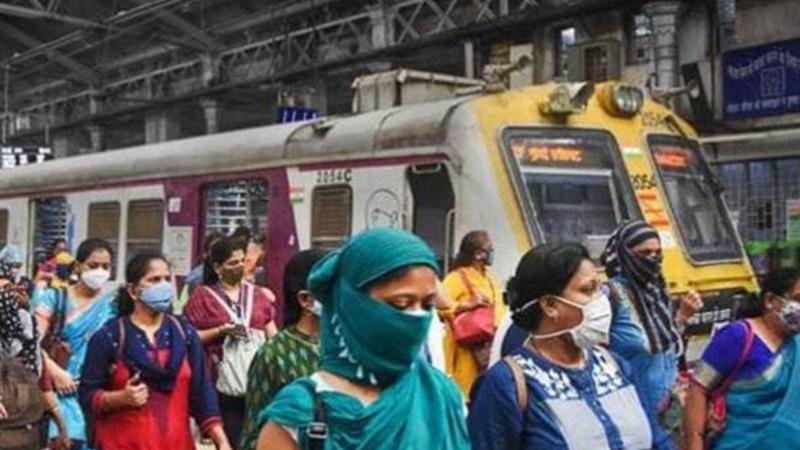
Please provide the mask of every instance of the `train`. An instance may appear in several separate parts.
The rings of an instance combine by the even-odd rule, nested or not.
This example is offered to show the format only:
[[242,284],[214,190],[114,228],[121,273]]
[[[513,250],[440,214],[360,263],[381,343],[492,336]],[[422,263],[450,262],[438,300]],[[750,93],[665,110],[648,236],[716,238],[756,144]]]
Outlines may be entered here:
[[673,295],[696,289],[707,304],[691,325],[700,334],[716,322],[729,320],[757,291],[756,279],[721,194],[721,189],[704,156],[693,128],[663,104],[648,97],[640,88],[616,82],[596,83],[552,83],[505,90],[474,92],[426,102],[394,106],[356,114],[252,128],[67,158],[0,172],[0,239],[26,249],[29,267],[56,236],[65,236],[73,247],[86,237],[103,237],[114,245],[116,268],[140,249],[163,250],[171,260],[176,276],[185,276],[201,255],[203,237],[212,230],[227,232],[243,224],[262,237],[266,248],[265,269],[269,286],[281,293],[281,271],[287,259],[299,249],[311,247],[334,248],[358,231],[375,227],[406,228],[425,239],[446,267],[461,237],[472,229],[488,230],[496,250],[494,270],[502,279],[510,276],[523,253],[538,243],[561,240],[581,241],[596,255],[620,221],[641,218],[655,226],[662,239],[666,280]]

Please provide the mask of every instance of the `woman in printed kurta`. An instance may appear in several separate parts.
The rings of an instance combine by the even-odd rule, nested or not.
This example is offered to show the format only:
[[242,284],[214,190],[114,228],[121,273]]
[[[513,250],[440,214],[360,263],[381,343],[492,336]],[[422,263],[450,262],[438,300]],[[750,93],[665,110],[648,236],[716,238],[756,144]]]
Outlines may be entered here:
[[[459,253],[454,264],[454,269],[448,274],[443,283],[450,302],[449,308],[439,310],[439,314],[447,321],[451,321],[456,316],[482,305],[494,305],[495,325],[499,324],[507,311],[502,300],[502,289],[499,282],[490,270],[494,254],[491,241],[486,231],[473,231],[464,236],[461,243]],[[464,395],[468,397],[474,382],[483,371],[488,360],[490,341],[471,346],[460,345],[454,340],[451,327],[447,327],[444,344],[446,370],[460,386]]]
[[169,267],[164,257],[157,254],[142,254],[134,257],[126,268],[127,285],[118,293],[120,317],[109,321],[91,339],[88,350],[92,356],[83,366],[80,389],[80,399],[93,431],[93,445],[102,450],[194,450],[195,446],[190,427],[190,417],[194,417],[203,433],[210,436],[219,450],[231,450],[223,431],[216,397],[204,362],[202,345],[193,327],[167,313],[175,297]]
[[[757,317],[734,322],[716,332],[693,373],[684,417],[687,443],[687,450],[700,450],[711,447],[715,450],[750,449],[787,450],[797,448],[796,438],[800,432],[800,426],[795,419],[800,403],[800,352],[797,335],[800,330],[800,271],[785,269],[768,275],[762,290],[761,314]],[[717,439],[705,439],[707,424],[706,409],[712,392],[725,396],[727,413],[723,430],[714,430],[718,435]]]
[[627,366],[599,344],[608,342],[611,319],[611,308],[606,290],[602,289],[588,251],[578,244],[549,244],[536,247],[524,256],[507,288],[514,322],[529,333],[530,338],[489,370],[476,390],[469,419],[469,430],[473,450],[532,450],[537,449],[586,450],[600,449],[623,450],[671,449],[669,439],[649,420]]
[[317,370],[320,353],[319,344],[319,317],[321,313],[321,305],[307,289],[306,282],[311,268],[326,252],[319,250],[307,250],[298,253],[291,258],[285,268],[283,281],[285,305],[284,322],[286,328],[260,348],[249,369],[245,417],[240,449],[245,450],[254,450],[262,423],[258,421],[258,415],[272,400],[281,388],[299,378],[308,376]]
[[[95,332],[101,328],[104,323],[114,315],[113,302],[113,292],[105,285],[110,276],[111,262],[111,246],[101,239],[88,239],[79,246],[76,257],[76,272],[79,280],[76,284],[60,289],[49,289],[38,292],[35,302],[37,306],[35,311],[42,336],[46,335],[49,328],[57,325],[51,322],[54,314],[65,306],[66,312],[61,338],[70,346],[70,356],[65,367],[61,367],[46,354],[44,359],[59,395],[60,408],[67,426],[68,435],[77,449],[86,448],[87,437],[85,420],[79,404],[77,393],[82,368],[86,359],[88,342]],[[57,435],[56,425],[51,423],[49,432],[51,439]]]
[[[246,325],[250,332],[262,334],[271,337],[277,334],[274,318],[273,294],[268,290],[243,281],[246,242],[238,239],[225,238],[212,245],[203,270],[204,285],[195,290],[184,310],[184,314],[188,321],[197,328],[200,337],[205,347],[205,352],[211,372],[212,380],[216,386],[218,379],[218,366],[223,357],[223,344],[226,336],[244,333]],[[239,442],[244,419],[245,405],[244,396],[225,395],[218,388],[217,392],[226,433],[234,446]]]

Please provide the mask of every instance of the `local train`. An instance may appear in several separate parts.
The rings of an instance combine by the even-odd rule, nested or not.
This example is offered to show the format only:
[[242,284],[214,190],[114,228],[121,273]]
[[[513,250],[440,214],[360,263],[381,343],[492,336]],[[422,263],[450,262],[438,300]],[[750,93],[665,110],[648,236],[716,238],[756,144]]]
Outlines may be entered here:
[[65,235],[73,247],[86,237],[102,237],[113,243],[117,268],[139,249],[161,249],[171,258],[176,274],[183,277],[200,256],[203,236],[211,230],[230,231],[243,223],[265,238],[267,275],[271,288],[280,293],[281,271],[288,258],[301,247],[336,247],[355,232],[374,227],[402,227],[423,236],[446,265],[461,237],[472,229],[488,229],[496,248],[495,271],[503,278],[510,276],[522,254],[536,243],[558,240],[582,241],[596,254],[619,221],[641,217],[658,229],[663,242],[667,283],[674,294],[696,289],[705,297],[706,307],[695,326],[725,320],[757,289],[755,277],[716,183],[691,127],[666,107],[646,97],[639,88],[612,83],[550,84],[393,107],[345,117],[333,117],[229,132],[62,159],[0,172],[0,240],[26,248],[30,265],[55,237]]

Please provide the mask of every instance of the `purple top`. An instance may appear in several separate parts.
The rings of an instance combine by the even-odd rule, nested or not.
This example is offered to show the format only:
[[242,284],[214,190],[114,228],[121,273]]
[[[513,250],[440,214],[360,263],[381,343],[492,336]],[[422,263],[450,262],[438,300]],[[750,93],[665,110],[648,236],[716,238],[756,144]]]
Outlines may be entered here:
[[[747,326],[742,319],[727,325],[714,334],[695,370],[693,380],[708,390],[712,390],[718,387],[734,369],[741,356],[747,337]],[[732,381],[751,380],[761,376],[771,364],[775,355],[756,333],[751,348],[740,369]]]

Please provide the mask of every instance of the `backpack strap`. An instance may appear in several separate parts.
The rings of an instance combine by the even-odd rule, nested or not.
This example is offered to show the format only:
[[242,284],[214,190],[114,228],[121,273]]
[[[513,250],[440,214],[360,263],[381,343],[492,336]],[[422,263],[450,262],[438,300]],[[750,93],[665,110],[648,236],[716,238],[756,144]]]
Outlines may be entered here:
[[527,407],[529,398],[529,394],[523,370],[517,361],[511,356],[506,356],[503,360],[509,367],[513,376],[516,388],[518,408],[523,416],[524,417]]
[[308,439],[308,450],[323,450],[328,436],[328,427],[326,418],[326,414],[323,402],[315,386],[311,388],[311,395],[313,396],[314,408],[313,420],[306,429],[306,435]]
[[[227,301],[223,300],[210,286],[202,286],[220,305],[226,312],[229,316],[233,323],[237,323],[243,319],[239,317]],[[244,284],[243,286],[239,289],[244,289]]]

